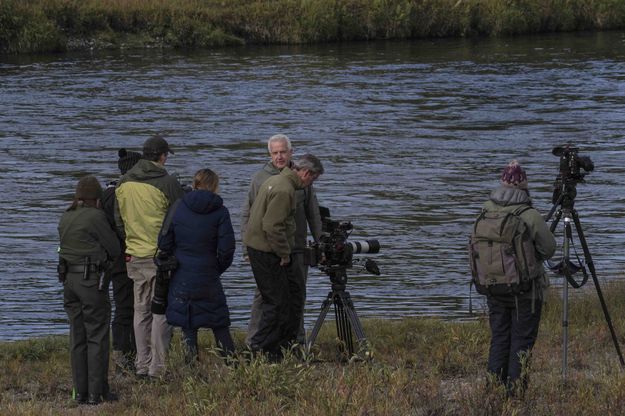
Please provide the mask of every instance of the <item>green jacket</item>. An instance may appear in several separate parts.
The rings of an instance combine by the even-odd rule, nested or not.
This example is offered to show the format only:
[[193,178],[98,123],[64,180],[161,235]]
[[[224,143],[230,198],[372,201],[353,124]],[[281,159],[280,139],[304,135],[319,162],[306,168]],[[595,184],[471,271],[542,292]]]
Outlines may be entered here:
[[115,218],[118,234],[124,238],[126,246],[126,253],[136,257],[151,257],[155,254],[157,247],[157,239],[165,216],[169,208],[175,201],[183,196],[184,192],[180,184],[174,177],[169,175],[163,166],[155,162],[142,159],[120,179],[116,189]]
[[[295,218],[296,226],[294,246],[294,251],[303,250],[307,243],[308,229],[309,227],[314,241],[318,241],[322,231],[322,226],[318,203],[315,191],[312,185],[301,189],[296,190],[296,209]],[[249,189],[242,207],[241,222],[241,237],[243,242],[247,228],[251,207],[255,199],[262,184],[269,178],[281,172],[269,160],[252,178]]]
[[[521,213],[520,217],[528,227],[534,244],[536,258],[540,262],[549,259],[554,255],[556,247],[556,241],[547,224],[539,212],[535,209],[531,208]],[[489,200],[484,204],[483,208],[488,211],[511,212],[515,211],[521,205],[527,205],[531,206],[531,200],[528,193],[524,190],[505,186],[501,186],[491,192]],[[548,287],[549,283],[543,269],[541,269],[541,275],[538,280],[542,289]],[[543,298],[542,290],[535,290],[522,296],[524,297]]]
[[103,262],[108,259],[113,260],[119,256],[121,252],[118,238],[109,223],[104,212],[98,208],[78,206],[76,209],[64,212],[60,220],[58,228],[60,240],[59,255],[70,264],[83,264],[85,257],[89,257],[92,263]]
[[252,205],[246,231],[243,240],[244,244],[257,250],[267,252],[272,252],[282,258],[289,256],[294,246],[294,237],[296,229],[295,221],[296,199],[295,190],[305,187],[295,172],[288,168],[284,168],[278,175],[274,175],[269,178],[260,186],[259,191]]

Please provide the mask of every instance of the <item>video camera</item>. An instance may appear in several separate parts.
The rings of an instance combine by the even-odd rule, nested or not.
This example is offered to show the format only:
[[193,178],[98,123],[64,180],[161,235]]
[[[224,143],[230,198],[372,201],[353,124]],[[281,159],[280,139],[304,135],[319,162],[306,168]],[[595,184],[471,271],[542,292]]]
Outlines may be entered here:
[[330,210],[325,207],[320,207],[320,213],[322,221],[322,233],[317,243],[310,243],[305,252],[305,264],[317,267],[329,276],[333,284],[345,285],[347,278],[345,269],[353,267],[355,263],[360,265],[370,273],[379,275],[380,271],[375,261],[368,259],[353,259],[354,254],[370,253],[372,254],[379,253],[380,247],[379,241],[374,239],[359,241],[347,241],[353,229],[351,222],[343,222],[330,219]]
[[594,170],[594,164],[589,156],[579,156],[578,153],[579,149],[571,144],[567,144],[562,146],[557,146],[553,148],[552,153],[556,156],[560,157],[560,176],[563,181],[583,182],[585,174],[581,172],[582,168],[586,172],[590,172]]
[[559,146],[555,146],[552,150],[552,154],[560,158],[559,173],[554,183],[554,189],[552,199],[552,203],[556,204],[560,203],[565,207],[572,208],[576,194],[576,187],[577,183],[582,183],[586,174],[594,170],[594,164],[589,156],[582,156],[578,155],[579,148],[570,144]]

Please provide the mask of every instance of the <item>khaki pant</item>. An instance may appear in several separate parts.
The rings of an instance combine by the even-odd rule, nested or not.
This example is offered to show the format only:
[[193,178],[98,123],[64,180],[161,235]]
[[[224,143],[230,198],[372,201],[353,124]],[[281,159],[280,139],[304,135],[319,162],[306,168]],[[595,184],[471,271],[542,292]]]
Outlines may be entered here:
[[136,356],[136,374],[141,375],[159,376],[164,369],[166,357],[172,334],[172,327],[168,324],[164,315],[156,315],[151,313],[151,304],[154,291],[156,268],[152,258],[140,258],[132,257],[131,261],[127,263],[128,276],[134,281],[134,328],[137,351]]

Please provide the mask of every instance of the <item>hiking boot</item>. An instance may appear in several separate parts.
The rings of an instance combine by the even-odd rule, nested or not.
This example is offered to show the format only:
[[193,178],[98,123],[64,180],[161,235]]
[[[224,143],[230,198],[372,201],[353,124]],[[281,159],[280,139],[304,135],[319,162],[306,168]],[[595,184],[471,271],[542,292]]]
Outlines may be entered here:
[[79,404],[83,404],[87,403],[88,399],[88,393],[76,393],[74,398],[75,402]]

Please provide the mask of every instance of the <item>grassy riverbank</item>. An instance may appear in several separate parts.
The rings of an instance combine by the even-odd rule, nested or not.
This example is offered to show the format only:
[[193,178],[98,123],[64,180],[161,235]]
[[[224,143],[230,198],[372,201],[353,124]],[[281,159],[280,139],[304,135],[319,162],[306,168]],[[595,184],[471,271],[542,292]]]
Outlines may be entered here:
[[[484,369],[487,356],[488,330],[484,317],[474,322],[454,323],[431,319],[407,319],[400,321],[366,320],[364,326],[374,350],[374,362],[338,363],[335,359],[334,327],[328,325],[322,332],[314,359],[303,361],[291,357],[276,365],[258,360],[227,368],[210,351],[212,339],[205,331],[201,333],[201,363],[197,369],[184,367],[178,339],[174,342],[167,375],[161,380],[153,382],[139,381],[130,376],[116,374],[111,377],[112,386],[121,396],[120,401],[93,407],[78,407],[70,401],[71,380],[66,337],[54,337],[0,344],[0,414],[25,415],[97,414],[102,415],[176,414],[189,415],[260,415],[297,414],[310,416],[349,415],[625,415],[625,371],[621,368],[594,289],[588,292],[575,291],[571,300],[570,316],[568,382],[564,384],[561,377],[561,302],[555,292],[547,305],[532,363],[531,384],[524,401],[507,400],[503,391],[490,389],[487,384]],[[625,342],[625,297],[623,284],[603,286],[620,342]],[[236,343],[242,345],[243,333],[236,333]]]
[[95,48],[152,47],[204,48],[249,43],[305,43],[335,41],[470,36],[483,35],[494,36],[563,31],[625,29],[625,2],[616,0],[316,0],[0,0],[0,53],[48,52]]

